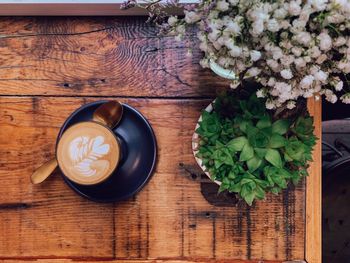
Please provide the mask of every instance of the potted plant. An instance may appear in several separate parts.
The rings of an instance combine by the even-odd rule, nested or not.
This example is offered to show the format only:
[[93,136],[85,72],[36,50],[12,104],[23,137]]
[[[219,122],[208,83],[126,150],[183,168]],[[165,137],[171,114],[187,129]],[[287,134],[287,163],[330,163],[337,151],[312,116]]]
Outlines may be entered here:
[[308,162],[312,160],[312,151],[316,141],[314,134],[313,119],[308,114],[304,103],[300,103],[298,108],[292,112],[281,112],[276,115],[275,111],[267,110],[265,106],[265,99],[258,98],[255,94],[243,96],[237,92],[229,91],[219,95],[216,99],[202,114],[197,125],[192,144],[194,153],[197,161],[200,166],[213,181],[220,185],[219,192],[226,190],[239,196],[250,205],[256,199],[264,199],[266,191],[277,194],[290,183],[297,184],[301,178],[307,175]]

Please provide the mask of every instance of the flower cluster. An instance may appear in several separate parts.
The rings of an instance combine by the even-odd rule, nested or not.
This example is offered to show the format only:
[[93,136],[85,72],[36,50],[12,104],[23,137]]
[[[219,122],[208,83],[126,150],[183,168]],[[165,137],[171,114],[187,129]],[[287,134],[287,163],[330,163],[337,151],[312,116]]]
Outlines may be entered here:
[[186,7],[184,19],[172,15],[161,28],[180,39],[184,36],[188,25],[197,25],[199,29],[197,35],[200,41],[200,49],[204,52],[205,56],[201,62],[202,67],[209,67],[211,62],[215,62],[225,69],[229,69],[236,73],[240,80],[244,78],[253,78],[264,86],[257,92],[257,96],[266,98],[266,108],[272,109],[285,105],[290,109],[295,107],[295,101],[300,97],[308,97],[324,95],[329,102],[336,102],[339,96],[343,103],[350,103],[350,90],[346,90],[347,86],[347,74],[350,75],[350,0],[278,0],[274,1],[260,0],[202,0],[198,5]]

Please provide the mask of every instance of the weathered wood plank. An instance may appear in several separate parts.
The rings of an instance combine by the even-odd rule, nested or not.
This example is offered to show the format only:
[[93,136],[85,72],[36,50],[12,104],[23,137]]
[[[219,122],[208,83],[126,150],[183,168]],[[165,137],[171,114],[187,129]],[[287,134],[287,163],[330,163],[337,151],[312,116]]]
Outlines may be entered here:
[[[227,87],[227,81],[214,76],[209,70],[203,70],[198,63],[202,55],[198,48],[194,36],[188,36],[181,42],[177,42],[171,37],[158,37],[156,27],[144,23],[146,18],[93,19],[89,18],[38,18],[34,19],[12,18],[0,18],[0,94],[6,95],[34,95],[115,96],[174,97],[178,96],[187,97],[210,96],[215,93],[215,87]],[[193,51],[192,57],[187,55],[189,49]]]
[[200,184],[195,180],[191,180],[187,170],[193,171],[200,178],[201,173],[195,163],[191,151],[191,135],[201,110],[210,100],[121,99],[138,109],[150,120],[155,131],[159,147],[158,164],[154,175],[143,191],[130,200],[114,205],[103,205],[84,200],[68,189],[57,173],[42,185],[34,186],[30,184],[29,177],[33,170],[43,162],[53,156],[55,138],[64,119],[79,105],[97,98],[72,98],[0,97],[0,183],[2,187],[0,194],[0,258],[57,257],[115,259],[186,259],[200,261],[209,259],[270,260],[304,259],[304,221],[305,184],[301,184],[295,189],[289,189],[279,196],[268,195],[266,200],[257,203],[250,209],[241,203],[234,207],[215,207],[206,201],[200,191]]
[[308,263],[320,263],[322,260],[322,150],[321,146],[322,134],[322,115],[321,108],[322,104],[321,101],[317,101],[310,99],[308,102],[308,106],[310,113],[314,117],[315,129],[315,133],[319,139],[313,154],[313,161],[310,166],[309,173],[312,175],[307,178],[306,183],[306,228],[305,245],[306,243],[305,252],[305,257]]
[[[213,262],[218,263],[287,263],[289,262],[275,261],[267,261],[253,260],[249,261],[243,260],[210,260],[186,259],[173,259],[169,260],[167,259],[163,259],[155,260],[157,259],[145,260],[137,260],[123,259],[118,260],[104,260],[103,263],[118,263],[122,262],[131,263],[163,263],[167,262],[178,263],[196,263],[200,262],[213,263]],[[9,259],[5,260],[0,260],[1,263],[83,263],[87,262],[92,263],[100,263],[101,261],[86,260],[68,259],[38,259],[14,260]]]

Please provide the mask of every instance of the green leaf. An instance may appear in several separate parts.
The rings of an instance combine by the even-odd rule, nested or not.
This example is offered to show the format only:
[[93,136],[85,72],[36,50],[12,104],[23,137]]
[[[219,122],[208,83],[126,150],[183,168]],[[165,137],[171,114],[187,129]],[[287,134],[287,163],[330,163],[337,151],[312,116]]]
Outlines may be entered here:
[[240,137],[235,138],[228,142],[227,146],[229,149],[229,150],[233,152],[242,151],[242,150],[244,146],[247,142],[248,141],[246,137],[242,136]]
[[260,129],[267,128],[265,127],[270,127],[271,125],[271,120],[269,116],[265,116],[263,117],[257,122],[256,127]]
[[286,139],[282,136],[276,133],[275,134],[274,133],[270,139],[269,146],[272,148],[281,148],[285,146],[286,146]]
[[287,147],[286,145],[286,150],[285,154],[292,159],[298,161],[300,161],[304,159],[307,153],[305,149],[306,148],[304,144],[302,142],[295,138],[291,138],[288,142]]
[[262,162],[262,159],[257,156],[254,156],[254,157],[248,160],[247,163],[248,168],[250,172],[254,172],[257,168],[258,169]]
[[279,187],[274,187],[269,190],[274,194],[277,195],[281,190]]
[[243,148],[241,153],[240,156],[240,161],[246,161],[252,158],[253,158],[254,154],[254,150],[252,146],[250,146],[247,142]]
[[255,150],[256,155],[262,159],[265,157],[267,150],[268,149],[262,148],[254,148],[254,152]]
[[252,206],[252,204],[254,200],[255,196],[255,192],[251,192],[245,196],[244,199],[249,206]]
[[221,184],[219,188],[218,193],[220,193],[228,189],[229,188],[229,184],[227,184],[221,183]]
[[215,160],[215,167],[217,168],[221,167],[222,164],[233,165],[234,163],[231,154],[227,148],[219,148],[221,149],[217,149],[214,153],[213,156]]
[[241,182],[242,187],[240,193],[240,194],[242,198],[246,198],[244,197],[250,193],[250,190],[248,186],[246,185],[242,185],[242,184]]
[[261,130],[256,129],[259,130],[255,133],[248,134],[249,143],[255,148],[265,148],[268,144],[270,140],[270,137],[266,133]]
[[236,174],[235,173],[233,170],[231,170],[228,175],[228,178],[232,180],[236,178]]
[[257,186],[255,190],[256,198],[260,199],[260,200],[264,198],[265,196],[265,191],[259,186]]
[[265,156],[265,159],[274,166],[278,168],[282,168],[283,164],[282,165],[282,160],[280,154],[277,150],[273,149],[268,149]]
[[282,135],[284,135],[288,130],[290,125],[288,120],[284,119],[280,120],[278,120],[272,124],[272,132],[275,133]]
[[229,192],[240,193],[241,189],[241,187],[240,183],[235,184],[233,183],[232,183],[229,188]]

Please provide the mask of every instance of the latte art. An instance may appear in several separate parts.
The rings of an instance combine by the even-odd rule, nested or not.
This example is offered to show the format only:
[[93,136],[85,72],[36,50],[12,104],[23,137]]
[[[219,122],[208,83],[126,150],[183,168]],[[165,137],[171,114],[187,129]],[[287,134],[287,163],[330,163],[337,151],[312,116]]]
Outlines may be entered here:
[[68,178],[77,183],[82,184],[96,184],[106,179],[115,169],[119,160],[119,144],[114,134],[107,127],[95,122],[83,122],[72,126],[64,132],[58,144],[57,151],[57,160],[62,171]]
[[70,157],[77,171],[81,174],[85,176],[91,176],[95,175],[102,170],[107,170],[109,166],[109,161],[100,159],[109,152],[110,148],[109,144],[104,144],[105,140],[103,136],[99,136],[92,138],[86,136],[82,136],[74,139],[70,144],[69,149]]

